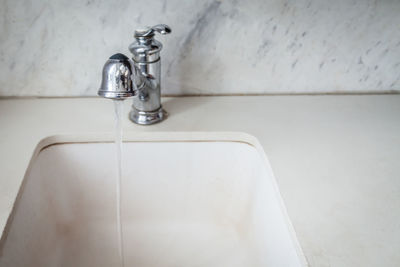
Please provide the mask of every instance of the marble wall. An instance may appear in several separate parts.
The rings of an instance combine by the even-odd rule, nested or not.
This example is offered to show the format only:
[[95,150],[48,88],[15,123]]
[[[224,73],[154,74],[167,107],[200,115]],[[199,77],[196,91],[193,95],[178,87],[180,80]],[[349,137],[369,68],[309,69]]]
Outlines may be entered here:
[[73,0],[36,1],[30,0],[1,0],[0,11],[0,96],[88,96],[95,95],[99,86],[102,66],[108,57],[116,52],[129,53],[127,47],[132,42],[134,29],[141,26],[162,23],[172,26],[172,34],[158,37],[165,44],[162,53],[163,94],[234,94],[279,93],[376,92],[400,91],[400,0],[263,0],[233,1],[223,0],[188,1],[170,0],[116,0],[112,1],[100,0],[77,1]]

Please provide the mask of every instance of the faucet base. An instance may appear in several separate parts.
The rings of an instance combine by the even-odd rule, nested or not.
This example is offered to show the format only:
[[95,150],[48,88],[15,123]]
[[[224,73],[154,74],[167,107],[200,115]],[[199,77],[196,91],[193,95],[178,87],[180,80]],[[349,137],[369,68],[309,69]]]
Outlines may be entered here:
[[149,125],[154,124],[163,120],[167,117],[168,113],[161,107],[158,109],[154,111],[140,111],[133,107],[129,115],[130,120],[137,124],[144,125]]

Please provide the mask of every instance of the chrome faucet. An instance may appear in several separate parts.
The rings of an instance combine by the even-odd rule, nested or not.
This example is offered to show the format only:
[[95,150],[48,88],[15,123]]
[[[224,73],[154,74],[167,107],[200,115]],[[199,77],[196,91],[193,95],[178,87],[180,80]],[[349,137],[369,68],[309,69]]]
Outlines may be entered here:
[[137,124],[147,125],[156,123],[165,119],[167,114],[162,108],[161,103],[160,83],[161,79],[161,65],[160,52],[162,48],[162,44],[153,38],[156,32],[164,35],[171,32],[170,26],[162,24],[154,26],[136,30],[134,34],[135,40],[128,48],[132,54],[132,61],[124,55],[119,53],[112,56],[108,59],[103,68],[102,80],[98,95],[107,98],[118,100],[123,100],[129,97],[133,97],[133,103],[129,118]]

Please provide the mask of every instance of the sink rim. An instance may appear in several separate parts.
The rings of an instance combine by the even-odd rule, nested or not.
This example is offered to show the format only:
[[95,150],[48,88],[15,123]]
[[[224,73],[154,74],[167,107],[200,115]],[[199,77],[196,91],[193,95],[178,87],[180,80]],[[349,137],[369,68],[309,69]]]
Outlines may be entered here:
[[[297,254],[302,266],[309,266],[302,248],[298,240],[297,236],[283,200],[273,171],[267,156],[263,148],[256,137],[250,134],[242,132],[225,132],[221,131],[215,132],[188,132],[184,131],[176,132],[132,132],[126,131],[123,135],[123,143],[138,142],[194,142],[234,142],[247,144],[255,148],[261,157],[266,167],[270,173],[272,181],[273,189],[279,202],[282,213],[292,241],[294,245]],[[12,209],[9,215],[5,226],[1,234],[0,241],[0,257],[2,256],[4,244],[6,243],[10,227],[13,221],[18,202],[19,202],[23,193],[27,177],[34,163],[40,152],[51,146],[66,144],[93,143],[114,143],[114,134],[108,133],[90,133],[88,134],[78,134],[56,135],[49,136],[41,139],[35,148],[25,172],[16,197],[13,203]]]

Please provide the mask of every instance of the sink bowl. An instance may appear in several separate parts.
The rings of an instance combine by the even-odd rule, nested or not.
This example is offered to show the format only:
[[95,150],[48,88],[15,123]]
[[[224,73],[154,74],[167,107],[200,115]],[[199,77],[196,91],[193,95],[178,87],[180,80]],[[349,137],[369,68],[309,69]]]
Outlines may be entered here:
[[[122,215],[125,265],[145,267],[182,266],[246,267],[253,266],[303,266],[307,265],[288,218],[269,164],[263,150],[254,137],[239,133],[147,133],[143,134],[125,134],[123,147],[122,202]],[[13,210],[0,243],[0,266],[119,266],[116,214],[116,173],[115,146],[112,142],[112,136],[56,136],[43,140],[38,146],[27,171]]]

